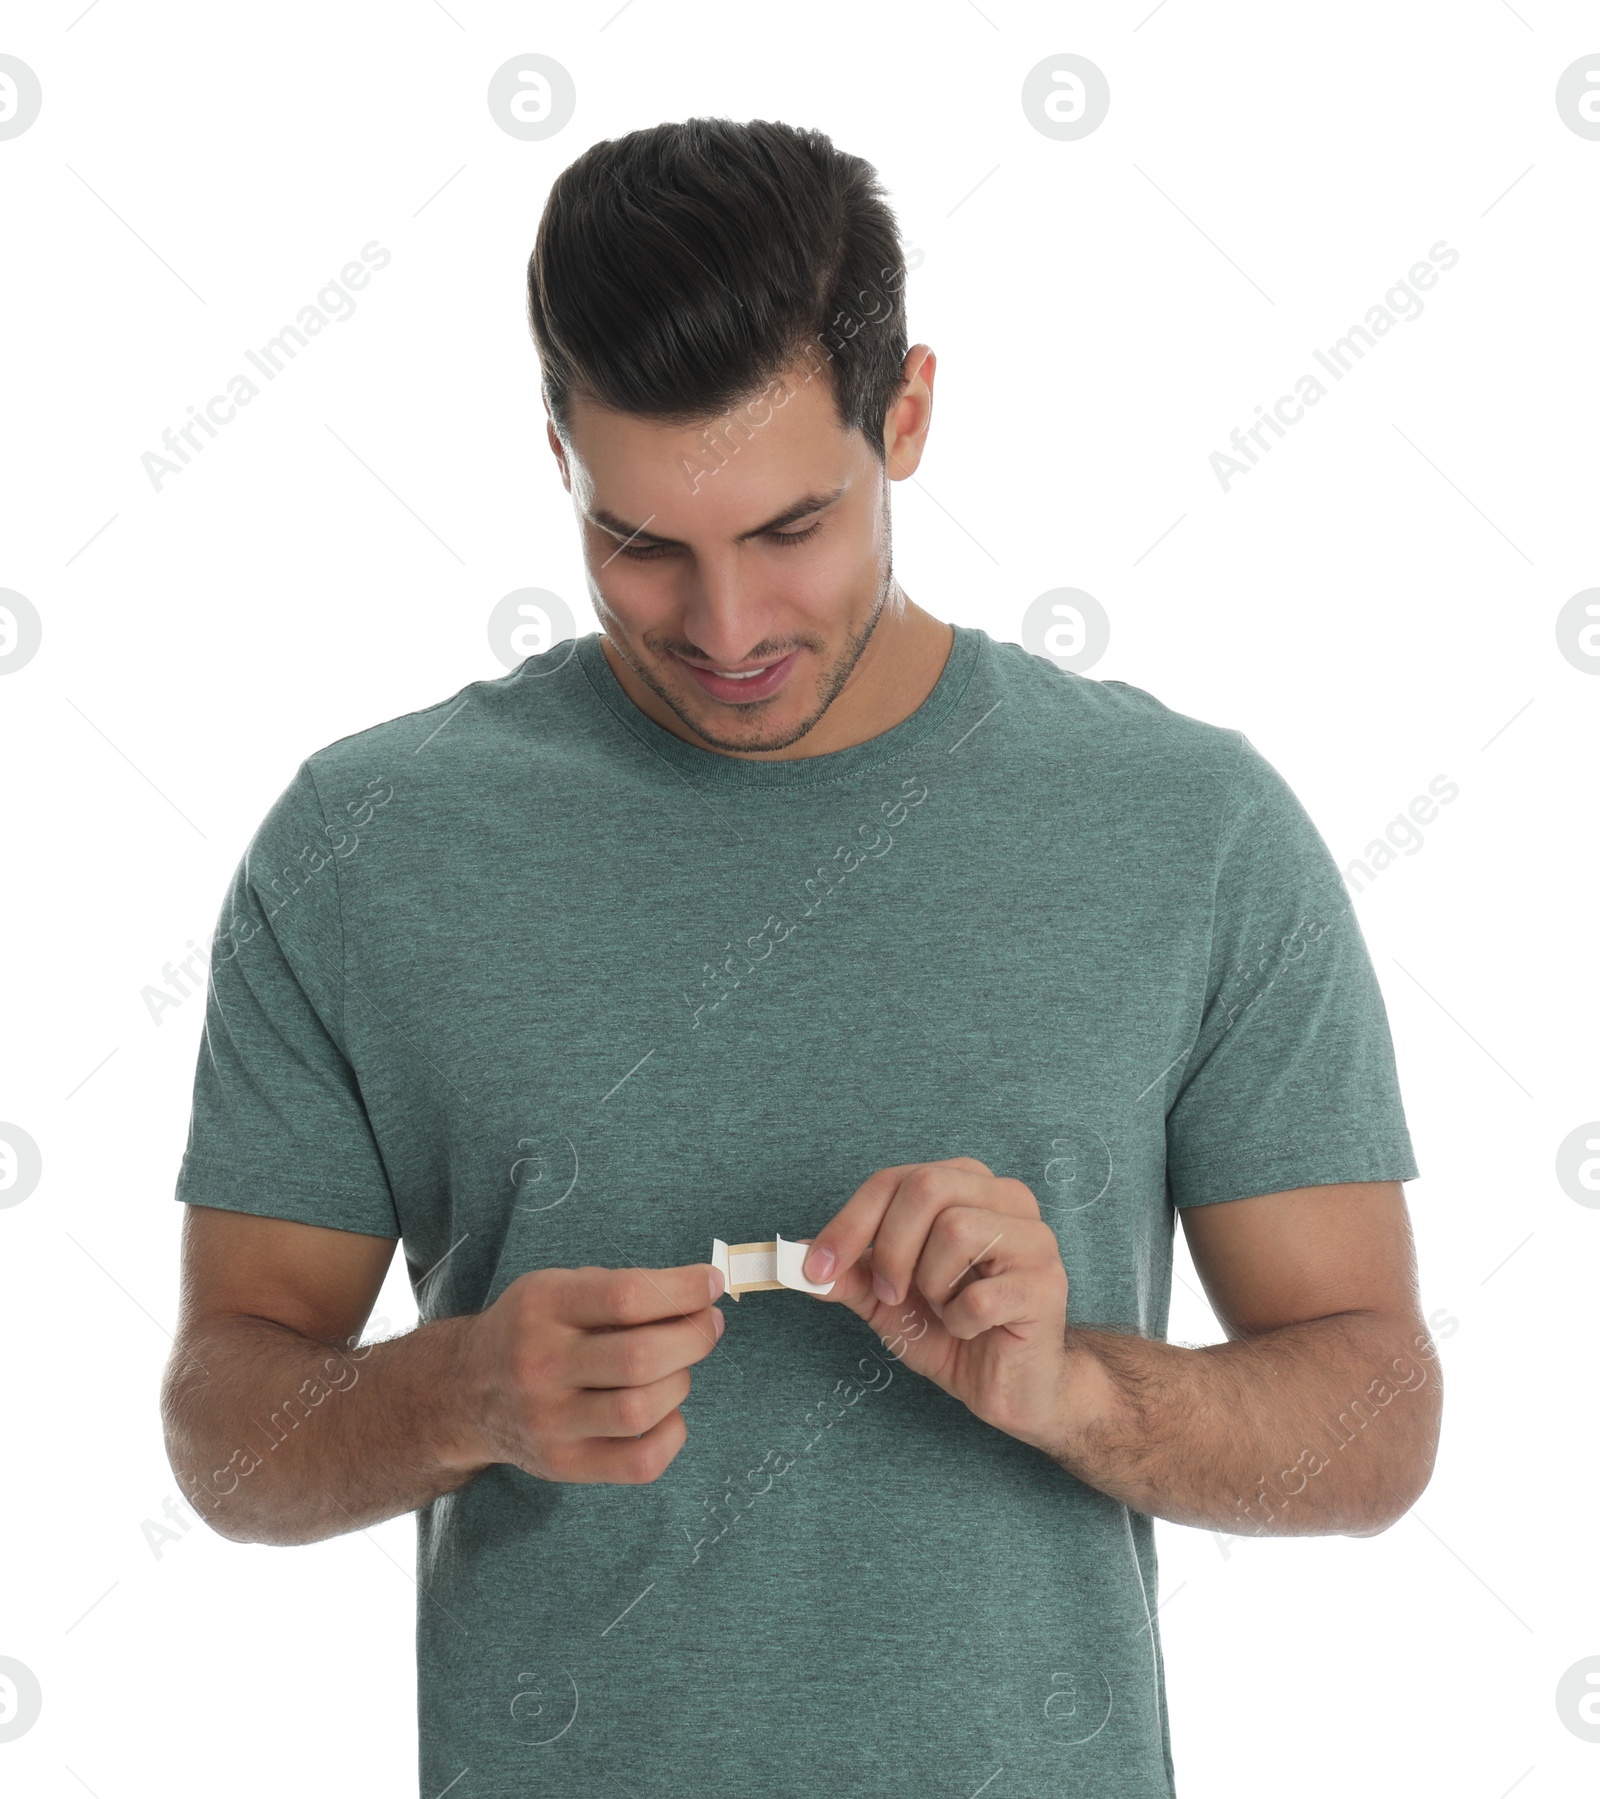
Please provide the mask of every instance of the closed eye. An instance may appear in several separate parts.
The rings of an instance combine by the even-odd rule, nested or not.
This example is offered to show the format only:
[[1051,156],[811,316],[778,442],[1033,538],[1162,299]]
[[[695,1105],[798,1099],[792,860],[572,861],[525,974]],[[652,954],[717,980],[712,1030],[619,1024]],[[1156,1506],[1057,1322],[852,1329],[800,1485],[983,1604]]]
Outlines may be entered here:
[[[819,519],[816,523],[802,530],[766,533],[768,541],[779,545],[794,546],[813,538],[822,528],[823,521]],[[644,560],[655,559],[664,554],[673,546],[657,544],[648,546],[633,545],[624,547],[616,553],[629,559]]]

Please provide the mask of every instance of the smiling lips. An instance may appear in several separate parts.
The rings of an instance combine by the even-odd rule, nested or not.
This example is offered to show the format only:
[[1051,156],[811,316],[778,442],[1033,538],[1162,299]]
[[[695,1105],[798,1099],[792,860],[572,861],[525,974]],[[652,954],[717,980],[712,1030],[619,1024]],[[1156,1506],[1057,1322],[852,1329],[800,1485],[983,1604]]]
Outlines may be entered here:
[[691,673],[703,690],[715,698],[736,703],[748,703],[768,697],[779,688],[789,673],[799,652],[791,652],[775,662],[746,669],[729,671],[692,663],[681,657],[676,658]]

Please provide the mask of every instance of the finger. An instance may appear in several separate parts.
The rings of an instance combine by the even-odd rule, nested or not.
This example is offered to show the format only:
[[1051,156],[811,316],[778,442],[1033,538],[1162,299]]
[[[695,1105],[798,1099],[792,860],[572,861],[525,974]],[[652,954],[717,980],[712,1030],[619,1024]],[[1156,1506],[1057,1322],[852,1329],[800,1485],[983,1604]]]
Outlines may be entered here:
[[873,1242],[873,1291],[886,1304],[896,1304],[911,1291],[912,1277],[938,1219],[957,1205],[968,1211],[1000,1211],[1010,1204],[993,1175],[975,1175],[968,1169],[930,1162],[912,1170],[901,1182]]
[[719,1341],[724,1321],[719,1309],[707,1306],[697,1313],[667,1322],[584,1332],[571,1341],[568,1366],[572,1386],[582,1389],[604,1389],[645,1386],[705,1358]]
[[[885,1213],[872,1246],[873,1286],[881,1302],[895,1304],[909,1292],[913,1275],[938,1216],[953,1206],[990,1211],[1018,1219],[1038,1216],[1038,1207],[1030,1191],[1021,1183],[938,1164],[924,1164],[908,1172]],[[979,1245],[973,1244],[968,1254],[980,1254]]]
[[577,1439],[638,1437],[648,1432],[681,1405],[690,1392],[690,1377],[686,1369],[680,1369],[658,1380],[642,1385],[583,1391],[572,1394],[565,1409],[563,1434]]
[[569,1271],[558,1293],[557,1313],[565,1322],[584,1328],[637,1325],[699,1312],[721,1294],[722,1276],[709,1264],[698,1263],[668,1269],[585,1267]]
[[1020,1267],[969,1283],[944,1307],[941,1323],[947,1334],[960,1340],[969,1340],[1003,1326],[1026,1336],[1032,1327],[1058,1328],[1065,1315],[1067,1284],[1066,1275],[1059,1261],[1053,1266]]
[[1051,1227],[1038,1220],[1013,1216],[989,1208],[955,1204],[944,1209],[935,1219],[913,1273],[915,1285],[939,1317],[944,1310],[964,1284],[1016,1269],[1026,1270],[1060,1260],[1059,1244]]
[[826,1225],[816,1235],[801,1269],[807,1279],[822,1282],[844,1275],[856,1264],[872,1240],[902,1180],[915,1169],[940,1164],[904,1164],[879,1170],[869,1176]]
[[547,1478],[565,1482],[643,1484],[657,1480],[681,1449],[687,1437],[687,1427],[681,1410],[674,1410],[640,1437],[588,1438],[560,1445],[544,1456]]

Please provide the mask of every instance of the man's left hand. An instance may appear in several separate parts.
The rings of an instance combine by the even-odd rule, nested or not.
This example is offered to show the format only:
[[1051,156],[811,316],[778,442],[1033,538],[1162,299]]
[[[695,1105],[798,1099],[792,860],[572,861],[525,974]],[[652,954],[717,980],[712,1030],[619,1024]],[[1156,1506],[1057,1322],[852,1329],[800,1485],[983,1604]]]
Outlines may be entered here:
[[906,1367],[934,1381],[987,1423],[1039,1448],[1059,1437],[1069,1369],[1065,1332],[1068,1279],[1055,1233],[1041,1218],[1035,1194],[1020,1180],[998,1176],[972,1157],[890,1167],[871,1175],[812,1241],[803,1269],[808,1279],[836,1281],[828,1300],[848,1306],[872,1328]]

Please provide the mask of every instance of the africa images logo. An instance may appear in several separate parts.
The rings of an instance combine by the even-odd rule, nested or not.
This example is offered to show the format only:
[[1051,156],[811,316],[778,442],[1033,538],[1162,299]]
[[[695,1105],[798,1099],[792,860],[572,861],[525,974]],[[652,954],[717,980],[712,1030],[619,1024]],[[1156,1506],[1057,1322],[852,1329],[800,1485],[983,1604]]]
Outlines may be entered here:
[[[1440,272],[1455,268],[1460,254],[1441,239],[1430,247],[1427,261],[1418,260],[1365,314],[1363,321],[1352,325],[1325,350],[1316,347],[1311,353],[1321,370],[1339,382],[1401,322],[1414,323],[1426,306],[1418,290],[1427,291],[1437,284]],[[1256,405],[1257,420],[1242,431],[1236,427],[1228,440],[1234,455],[1214,450],[1208,460],[1225,493],[1230,492],[1233,478],[1252,472],[1263,454],[1275,447],[1263,433],[1269,431],[1279,440],[1288,437],[1287,427],[1297,424],[1331,391],[1315,371],[1309,370],[1296,380],[1293,393],[1282,394],[1269,409]]]

